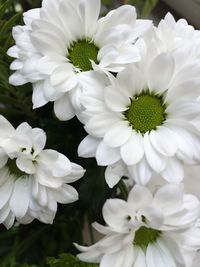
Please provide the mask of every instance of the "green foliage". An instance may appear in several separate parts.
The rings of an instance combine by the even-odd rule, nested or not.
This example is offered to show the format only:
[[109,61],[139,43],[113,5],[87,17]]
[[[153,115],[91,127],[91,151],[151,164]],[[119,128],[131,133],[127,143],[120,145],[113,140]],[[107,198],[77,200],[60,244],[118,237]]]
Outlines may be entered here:
[[61,254],[59,258],[60,259],[56,259],[52,257],[47,259],[47,263],[49,266],[50,267],[98,267],[98,265],[96,264],[88,263],[84,263],[82,262],[77,258],[71,254]]
[[16,265],[13,267],[38,267],[35,265],[24,264],[22,265]]
[[136,6],[137,11],[140,17],[144,18],[149,16],[152,11],[156,6],[158,4],[159,0],[129,0],[126,2],[135,6]]

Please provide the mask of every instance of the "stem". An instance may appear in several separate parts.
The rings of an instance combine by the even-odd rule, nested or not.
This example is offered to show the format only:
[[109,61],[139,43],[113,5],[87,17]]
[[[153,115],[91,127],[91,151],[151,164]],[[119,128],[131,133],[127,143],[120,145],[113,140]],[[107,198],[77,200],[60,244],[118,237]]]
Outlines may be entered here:
[[89,214],[87,216],[88,224],[88,228],[90,236],[91,243],[94,244],[95,241],[94,240],[93,227],[92,229],[91,220]]
[[128,190],[126,185],[123,180],[122,178],[118,184],[118,186],[120,190],[122,196],[124,200],[127,200],[128,194]]

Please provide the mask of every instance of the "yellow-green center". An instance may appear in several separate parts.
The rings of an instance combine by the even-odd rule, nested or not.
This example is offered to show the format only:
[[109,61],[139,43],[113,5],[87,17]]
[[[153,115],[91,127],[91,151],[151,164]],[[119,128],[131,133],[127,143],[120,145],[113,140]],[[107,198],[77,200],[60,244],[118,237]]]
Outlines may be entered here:
[[18,178],[22,177],[22,176],[26,174],[19,169],[18,168],[16,164],[16,160],[14,159],[9,159],[7,163],[7,166],[11,174],[12,174]]
[[90,60],[92,60],[96,63],[98,63],[97,55],[98,55],[99,48],[93,43],[86,40],[79,40],[81,41],[74,42],[71,46],[68,51],[68,56],[67,56],[69,60],[74,66],[78,68],[82,71],[88,71],[92,69],[92,65]]
[[134,241],[133,239],[133,244],[140,247],[145,248],[147,248],[148,244],[151,243],[155,242],[157,239],[161,234],[161,232],[157,230],[150,228],[148,228],[144,226],[142,226],[136,231]]
[[157,126],[162,125],[165,120],[166,116],[165,110],[166,108],[164,104],[163,105],[163,101],[162,97],[150,94],[151,93],[144,93],[132,99],[129,109],[125,112],[125,116],[128,120],[133,128],[143,134],[154,129],[156,129]]

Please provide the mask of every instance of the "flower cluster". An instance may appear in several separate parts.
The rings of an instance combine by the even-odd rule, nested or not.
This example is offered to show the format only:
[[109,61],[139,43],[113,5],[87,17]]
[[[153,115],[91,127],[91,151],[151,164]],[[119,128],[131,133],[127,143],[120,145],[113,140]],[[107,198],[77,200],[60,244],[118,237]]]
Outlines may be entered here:
[[196,246],[200,244],[200,240],[190,240],[189,235],[200,235],[200,230],[194,224],[198,217],[200,204],[198,199],[192,195],[187,194],[183,194],[183,187],[175,184],[169,184],[160,188],[154,195],[146,188],[139,185],[135,185],[129,194],[127,202],[120,199],[110,199],[104,204],[103,211],[104,219],[108,226],[103,226],[96,223],[93,226],[101,233],[106,236],[91,247],[83,247],[76,244],[77,248],[84,252],[78,255],[81,260],[98,262],[101,261],[101,267],[114,266],[123,266],[128,267],[147,266],[191,266],[191,256],[196,250]]
[[[183,19],[176,22],[171,14],[167,14],[157,27],[151,21],[137,19],[136,9],[130,5],[124,5],[110,12],[106,16],[99,18],[101,5],[99,0],[43,0],[41,8],[24,13],[24,26],[14,26],[13,34],[16,44],[8,50],[8,55],[15,58],[10,68],[15,71],[10,77],[10,83],[17,86],[30,82],[33,87],[33,108],[38,108],[50,102],[54,102],[54,112],[59,120],[68,120],[75,116],[82,122],[88,134],[78,147],[78,155],[85,158],[94,157],[100,166],[106,166],[105,177],[108,186],[112,188],[126,176],[131,187],[127,201],[119,199],[107,200],[103,208],[103,216],[107,226],[95,223],[94,227],[105,237],[90,247],[76,246],[82,253],[78,256],[83,261],[100,263],[100,267],[138,267],[190,267],[200,246],[200,230],[199,226],[200,212],[199,194],[197,190],[189,194],[188,183],[185,177],[186,169],[200,164],[200,32],[196,30]],[[0,136],[1,153],[0,198],[0,219],[8,228],[12,225],[15,217],[19,222],[27,223],[36,218],[47,223],[53,221],[57,208],[57,203],[68,203],[77,200],[77,191],[66,183],[75,181],[83,175],[83,169],[55,151],[43,150],[46,138],[42,129],[32,128],[24,122],[15,130],[2,116],[1,121],[2,126]]]
[[15,219],[19,222],[25,224],[29,223],[36,218],[42,222],[47,223],[52,223],[57,210],[57,203],[71,203],[78,200],[78,193],[72,186],[67,184],[77,180],[83,176],[84,170],[79,165],[70,162],[66,156],[54,150],[44,148],[46,141],[46,134],[42,129],[36,128],[32,128],[26,123],[20,124],[16,129],[2,116],[0,116],[0,125],[1,129],[0,140],[0,197],[0,222],[9,228],[14,224]]

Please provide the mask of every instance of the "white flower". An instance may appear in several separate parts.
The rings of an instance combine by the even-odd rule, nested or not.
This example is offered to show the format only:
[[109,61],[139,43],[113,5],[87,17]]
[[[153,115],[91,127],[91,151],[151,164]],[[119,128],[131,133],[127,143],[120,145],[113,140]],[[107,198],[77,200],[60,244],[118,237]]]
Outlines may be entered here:
[[90,247],[76,246],[82,253],[77,256],[83,261],[100,263],[100,267],[106,267],[110,266],[115,267],[170,267],[190,267],[192,263],[193,257],[198,248],[190,242],[190,248],[187,243],[189,237],[188,233],[190,233],[190,237],[195,235],[197,230],[195,226],[199,213],[199,200],[192,195],[183,194],[183,186],[169,184],[159,189],[153,196],[147,188],[137,185],[133,188],[129,194],[127,202],[120,199],[110,199],[105,202],[103,209],[103,216],[107,226],[103,226],[94,222],[93,226],[105,236],[102,239]]
[[[194,166],[184,166],[184,178],[182,182],[184,183],[185,192],[189,193],[194,195],[200,199],[200,189],[199,185],[200,181],[200,166],[198,165]],[[158,175],[154,175],[151,180],[148,184],[147,186],[153,190],[154,190],[167,183],[163,180],[159,174]]]
[[10,78],[10,83],[16,85],[21,85],[29,82],[33,83],[33,107],[38,108],[50,101],[54,101],[54,109],[55,113],[59,119],[64,120],[71,119],[75,114],[80,105],[79,98],[82,78],[91,71],[96,70],[117,72],[123,69],[125,64],[141,60],[137,47],[133,44],[138,37],[151,25],[151,21],[136,20],[136,12],[134,7],[129,5],[122,6],[117,9],[110,12],[103,18],[99,19],[100,7],[100,0],[65,0],[57,1],[43,0],[41,9],[34,9],[29,11],[24,14],[24,18],[25,26],[18,26],[13,29],[13,34],[16,44],[8,50],[8,54],[16,59],[11,65],[11,69],[16,71]]
[[[82,142],[79,147],[79,155],[85,157],[96,157],[98,165],[107,166],[106,179],[110,187],[114,186],[119,180],[122,175],[130,177],[138,183],[145,184],[149,181],[153,173],[159,173],[169,182],[180,183],[184,176],[183,162],[189,164],[196,164],[200,162],[200,145],[199,118],[200,107],[198,98],[200,94],[200,80],[198,76],[200,69],[200,65],[198,61],[186,62],[180,67],[176,68],[176,62],[180,54],[175,51],[172,53],[163,53],[156,56],[153,61],[149,62],[144,59],[139,63],[135,64],[131,64],[114,78],[110,74],[110,85],[105,88],[105,82],[100,78],[94,82],[85,82],[86,89],[82,98],[82,103],[86,110],[82,114],[85,124],[85,128],[89,135]],[[182,53],[182,55],[186,58],[186,54]],[[92,89],[97,87],[97,91]]]
[[154,40],[157,44],[157,47],[159,47],[160,51],[166,52],[177,48],[181,49],[192,50],[194,57],[196,56],[200,56],[200,32],[199,30],[195,30],[193,26],[189,25],[187,21],[186,20],[182,18],[180,19],[176,22],[173,16],[169,13],[167,13],[165,17],[160,22],[157,27],[153,28],[155,29],[155,35]]
[[[46,141],[46,135],[42,129],[36,128],[31,128],[26,122],[19,125],[16,130],[7,121],[7,132],[10,138],[5,138],[0,144],[3,152],[0,156],[1,167],[0,170],[0,223],[3,223],[8,229],[12,226],[15,220],[21,223],[29,223],[35,218],[45,223],[52,223],[57,210],[57,203],[67,204],[78,200],[78,193],[73,187],[68,184],[77,180],[83,176],[84,170],[79,165],[70,162],[66,156],[54,150],[44,149]],[[4,120],[2,116],[0,121]],[[5,117],[4,121],[6,125]]]

